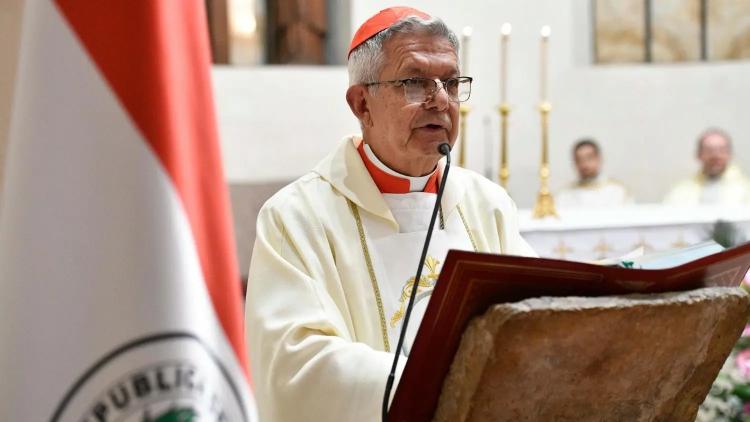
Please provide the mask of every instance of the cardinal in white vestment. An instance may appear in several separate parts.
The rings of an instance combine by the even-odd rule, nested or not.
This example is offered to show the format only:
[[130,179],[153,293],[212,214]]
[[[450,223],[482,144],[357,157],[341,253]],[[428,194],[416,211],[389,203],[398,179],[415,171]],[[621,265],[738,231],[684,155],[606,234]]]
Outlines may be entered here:
[[592,139],[581,139],[573,146],[573,159],[578,175],[578,180],[558,192],[555,197],[555,202],[559,208],[604,208],[621,206],[633,203],[633,199],[623,184],[602,174],[601,170],[602,164],[602,156],[600,146]]
[[740,170],[736,165],[731,164],[732,154],[732,145],[730,136],[722,130],[717,128],[710,128],[702,133],[698,140],[697,157],[701,164],[701,170],[694,176],[678,183],[666,196],[664,203],[670,205],[684,206],[707,205],[740,206],[750,205],[750,180]]
[[[272,196],[259,213],[256,239],[249,274],[246,310],[246,328],[256,395],[261,421],[380,421],[380,407],[408,297],[444,166],[437,146],[444,142],[454,145],[458,132],[459,103],[469,98],[472,80],[459,72],[457,36],[440,20],[415,9],[402,7],[383,10],[363,24],[352,40],[348,61],[350,84],[345,97],[362,130],[362,136],[349,137],[313,170]],[[516,206],[503,189],[474,172],[455,167],[450,170],[422,278],[403,353],[407,356],[448,249],[520,255],[535,254],[519,234]],[[407,359],[402,359],[398,368],[398,378]]]

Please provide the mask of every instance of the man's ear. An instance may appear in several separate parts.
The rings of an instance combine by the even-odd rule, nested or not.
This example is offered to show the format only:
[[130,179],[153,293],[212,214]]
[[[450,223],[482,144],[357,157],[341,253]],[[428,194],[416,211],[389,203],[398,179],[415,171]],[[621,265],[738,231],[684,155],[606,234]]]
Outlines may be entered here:
[[346,99],[352,112],[360,121],[364,127],[370,127],[372,124],[372,117],[369,108],[367,87],[363,85],[351,85],[346,92]]

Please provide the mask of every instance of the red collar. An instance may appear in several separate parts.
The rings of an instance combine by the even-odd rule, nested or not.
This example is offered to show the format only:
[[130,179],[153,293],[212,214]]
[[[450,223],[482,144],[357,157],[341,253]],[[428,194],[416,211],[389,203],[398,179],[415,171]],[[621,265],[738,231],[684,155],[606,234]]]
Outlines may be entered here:
[[[392,175],[382,170],[369,160],[364,149],[364,141],[361,141],[357,149],[368,171],[381,193],[386,194],[402,194],[410,192],[410,180]],[[428,180],[423,192],[428,193],[437,193],[438,187],[438,171],[435,171]]]

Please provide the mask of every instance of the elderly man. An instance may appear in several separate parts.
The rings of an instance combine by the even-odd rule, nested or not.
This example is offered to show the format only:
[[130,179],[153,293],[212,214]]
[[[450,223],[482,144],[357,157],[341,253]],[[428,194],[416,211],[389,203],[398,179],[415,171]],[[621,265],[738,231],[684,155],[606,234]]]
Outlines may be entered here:
[[682,181],[671,190],[663,202],[668,205],[691,206],[703,204],[710,205],[750,205],[750,182],[735,165],[731,164],[732,154],[732,145],[730,136],[723,130],[716,128],[710,128],[700,135],[697,146],[697,157],[702,167],[699,173],[689,179]]
[[[262,421],[378,421],[381,401],[403,317],[408,295],[432,210],[443,166],[437,146],[443,142],[456,143],[459,102],[469,99],[472,79],[459,74],[457,37],[442,21],[412,8],[389,8],[368,19],[357,32],[351,44],[348,63],[350,84],[345,97],[362,130],[362,137],[349,137],[313,170],[277,193],[265,204],[258,217],[257,236],[250,268],[246,309],[246,325],[255,392]],[[429,295],[449,248],[509,254],[534,254],[519,234],[515,205],[501,188],[471,171],[455,168],[450,171],[442,199],[440,214],[420,283],[420,298]],[[419,325],[426,299],[412,316],[410,328]],[[414,329],[407,340],[407,347],[413,341]],[[403,358],[397,376],[403,369]]]
[[634,201],[628,191],[621,183],[602,174],[601,170],[602,164],[602,157],[599,145],[592,139],[581,139],[573,146],[573,159],[578,175],[578,180],[574,183],[560,191],[556,196],[556,202],[559,208],[595,208],[614,207],[630,204]]

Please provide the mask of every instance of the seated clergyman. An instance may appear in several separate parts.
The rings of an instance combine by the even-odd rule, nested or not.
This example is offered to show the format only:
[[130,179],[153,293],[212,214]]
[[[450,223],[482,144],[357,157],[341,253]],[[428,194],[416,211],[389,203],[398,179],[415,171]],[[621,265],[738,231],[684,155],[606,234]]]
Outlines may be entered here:
[[[374,421],[380,419],[380,405],[411,286],[444,166],[438,144],[455,144],[459,123],[459,103],[469,98],[472,78],[460,74],[457,37],[441,20],[411,8],[389,8],[368,19],[356,33],[351,44],[348,63],[350,84],[345,97],[362,130],[362,135],[348,138],[314,169],[277,193],[265,204],[258,217],[256,241],[250,268],[246,309],[246,325],[255,392],[261,421]],[[448,250],[453,249],[533,256],[533,252],[519,234],[516,206],[503,189],[475,173],[456,167],[449,171],[439,216],[419,287],[421,301],[415,307],[403,353],[407,353]],[[406,359],[401,360],[398,377]]]
[[692,177],[682,181],[672,188],[664,200],[664,204],[682,206],[709,205],[739,206],[744,205],[750,205],[750,181],[732,161],[732,142],[729,134],[719,128],[709,128],[698,137],[696,156],[702,165],[700,171]]
[[602,169],[603,160],[600,146],[592,139],[581,139],[573,146],[573,160],[578,176],[578,180],[558,192],[555,199],[558,207],[563,208],[599,208],[616,207],[633,203],[633,200],[628,191],[621,183],[603,174]]

